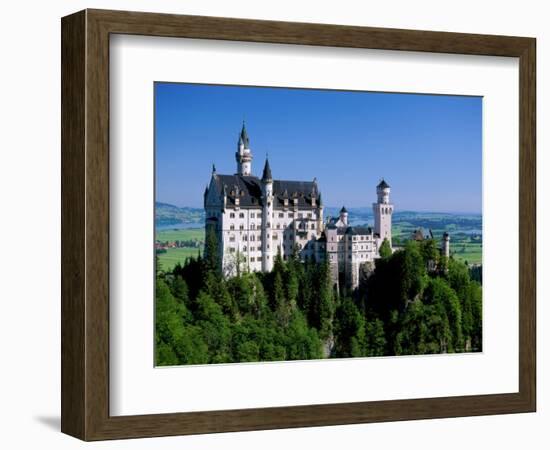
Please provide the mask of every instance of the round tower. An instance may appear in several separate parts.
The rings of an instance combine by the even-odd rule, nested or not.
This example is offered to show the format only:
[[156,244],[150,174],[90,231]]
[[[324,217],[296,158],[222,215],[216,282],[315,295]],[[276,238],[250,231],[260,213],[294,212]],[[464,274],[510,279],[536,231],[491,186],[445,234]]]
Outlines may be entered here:
[[244,176],[251,176],[252,172],[252,162],[253,156],[251,152],[249,142],[249,138],[245,127],[245,123],[243,121],[242,129],[239,136],[237,147],[237,151],[235,154],[237,165],[237,174]]
[[377,203],[373,203],[374,223],[374,232],[379,236],[379,244],[380,246],[384,239],[387,239],[391,247],[392,241],[392,222],[393,206],[390,202],[390,186],[383,178],[376,187],[377,197]]
[[273,214],[273,180],[268,159],[266,158],[265,164],[261,181],[263,206],[262,211],[262,272],[271,272],[273,265],[272,236],[271,226],[272,228]]
[[447,258],[451,257],[450,256],[450,236],[448,232],[444,232],[443,234],[442,247],[442,254]]

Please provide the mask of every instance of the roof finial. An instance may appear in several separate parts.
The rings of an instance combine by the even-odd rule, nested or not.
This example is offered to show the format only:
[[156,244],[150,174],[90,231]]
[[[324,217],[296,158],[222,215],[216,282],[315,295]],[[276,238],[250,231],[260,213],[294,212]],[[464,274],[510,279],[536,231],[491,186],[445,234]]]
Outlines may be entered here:
[[216,172],[216,167],[214,163],[212,165],[212,173],[215,174]]

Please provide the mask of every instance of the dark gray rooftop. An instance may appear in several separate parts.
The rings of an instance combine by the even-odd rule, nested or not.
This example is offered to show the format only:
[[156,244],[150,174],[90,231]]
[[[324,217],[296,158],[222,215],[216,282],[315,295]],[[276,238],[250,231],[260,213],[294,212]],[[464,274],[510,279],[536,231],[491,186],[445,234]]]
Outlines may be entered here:
[[[235,199],[239,197],[239,206],[244,208],[249,207],[253,208],[263,206],[262,197],[262,181],[256,176],[226,175],[214,174],[215,185],[220,195],[224,192],[224,187],[227,194],[227,204],[230,206],[235,206]],[[274,209],[282,209],[286,198],[288,201],[288,208],[292,209],[293,205],[296,198],[298,208],[303,209],[312,209],[317,208],[320,196],[317,185],[314,181],[301,181],[273,180]],[[316,205],[312,206],[314,198]]]
[[347,228],[346,233],[346,234],[351,235],[370,235],[372,232],[372,228],[368,227],[358,226],[351,226]]
[[383,179],[382,179],[380,183],[377,186],[377,188],[383,189],[387,188],[390,188],[389,184]]

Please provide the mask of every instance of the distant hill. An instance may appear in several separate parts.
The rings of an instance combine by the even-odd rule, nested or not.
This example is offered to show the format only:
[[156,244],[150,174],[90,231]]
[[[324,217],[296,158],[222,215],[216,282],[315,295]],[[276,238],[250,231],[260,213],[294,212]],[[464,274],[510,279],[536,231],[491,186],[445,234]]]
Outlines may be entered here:
[[160,202],[155,202],[155,222],[156,226],[162,226],[195,223],[203,223],[205,219],[204,209],[200,208],[182,207]]

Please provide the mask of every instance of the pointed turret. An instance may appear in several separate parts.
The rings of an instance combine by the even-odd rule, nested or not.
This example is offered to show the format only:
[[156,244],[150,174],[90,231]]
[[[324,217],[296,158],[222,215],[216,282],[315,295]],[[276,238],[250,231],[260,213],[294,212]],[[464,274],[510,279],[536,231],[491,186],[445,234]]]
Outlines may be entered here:
[[344,205],[340,210],[340,214],[339,218],[341,222],[342,222],[344,226],[348,226],[348,212]]
[[389,184],[382,178],[380,182],[377,186],[377,189],[385,189],[390,188]]
[[262,182],[266,183],[274,181],[273,180],[272,175],[270,167],[268,158],[266,156],[266,161],[264,166],[262,178]]
[[244,148],[249,148],[249,138],[246,130],[245,123],[243,120],[242,128],[239,137],[239,146],[242,145],[243,145]]
[[249,143],[249,138],[243,121],[242,129],[239,135],[237,150],[235,154],[237,165],[237,174],[245,176],[251,176],[252,172],[251,169],[252,169],[251,165],[253,156],[250,149]]
[[263,208],[262,209],[262,272],[270,272],[273,266],[271,233],[273,213],[273,203],[274,199],[273,192],[273,179],[268,159],[266,156],[266,159],[261,182]]

